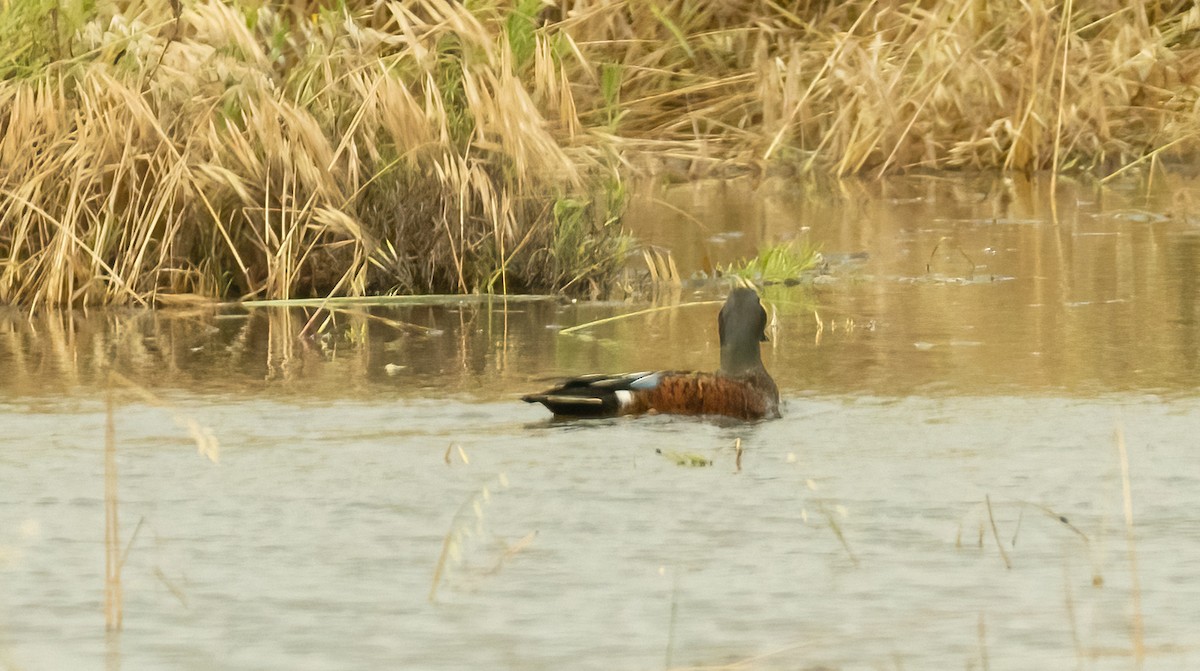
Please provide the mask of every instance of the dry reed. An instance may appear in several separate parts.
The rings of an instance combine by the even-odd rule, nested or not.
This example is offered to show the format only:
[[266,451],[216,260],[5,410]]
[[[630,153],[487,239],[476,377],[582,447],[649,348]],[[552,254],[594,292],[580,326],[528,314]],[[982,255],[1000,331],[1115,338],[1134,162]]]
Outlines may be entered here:
[[123,590],[121,584],[121,571],[123,563],[120,543],[119,520],[119,503],[117,482],[118,476],[116,459],[114,405],[113,391],[110,385],[106,392],[106,410],[104,460],[105,544],[105,583],[104,600],[105,626],[107,631],[119,631],[123,624]]
[[1130,574],[1131,619],[1130,624],[1130,634],[1133,657],[1140,663],[1146,656],[1145,632],[1140,577],[1138,566],[1131,486],[1129,460],[1122,423],[1118,421],[1114,434],[1119,459],[1121,472],[1123,513]]
[[[149,404],[172,410],[170,404],[116,372],[109,369],[105,387],[104,478],[105,582],[104,599],[105,628],[109,633],[122,631],[123,625],[123,599],[122,572],[130,551],[142,528],[145,518],[139,520],[125,547],[121,547],[119,516],[120,502],[115,423],[116,398],[115,389],[119,385],[134,392]],[[216,464],[219,456],[219,443],[210,429],[189,416],[173,411],[172,416],[176,423],[187,430],[201,455]],[[177,598],[186,604],[186,596],[158,570],[159,578]]]
[[1012,570],[1012,563],[1007,553],[1004,549],[1003,544],[1000,539],[990,499],[990,495],[985,495],[985,502],[988,515],[988,519],[994,540],[996,544],[999,553],[1005,565],[1006,569]]
[[314,3],[50,3],[43,0],[6,0],[0,23],[0,304],[161,303],[161,295],[266,298],[417,292],[601,291],[625,257],[618,216],[623,195],[618,177],[632,168],[668,169],[689,176],[784,169],[845,175],[925,168],[1110,171],[1140,160],[1167,161],[1194,156],[1200,137],[1200,9],[1190,2],[1050,1],[900,3],[879,1],[704,3],[693,0],[457,3],[447,0],[348,2],[331,9]]

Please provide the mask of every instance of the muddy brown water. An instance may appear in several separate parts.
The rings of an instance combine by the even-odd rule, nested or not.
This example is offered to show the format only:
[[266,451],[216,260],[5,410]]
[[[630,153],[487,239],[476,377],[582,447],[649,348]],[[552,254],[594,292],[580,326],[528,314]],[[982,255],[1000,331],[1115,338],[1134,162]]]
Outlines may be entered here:
[[[451,301],[340,312],[321,338],[300,336],[311,311],[277,308],[0,314],[0,665],[4,668],[375,668],[652,669],[735,664],[737,668],[1192,669],[1200,664],[1200,296],[1200,185],[1184,177],[1159,175],[1104,185],[1063,181],[1052,200],[1046,180],[919,177],[819,188],[784,182],[691,185],[638,192],[628,223],[641,238],[670,250],[684,275],[733,260],[768,242],[805,236],[825,252],[831,271],[812,284],[764,290],[777,318],[764,356],[785,397],[784,419],[751,425],[662,417],[557,424],[515,397],[563,374],[655,368],[712,368],[716,363],[715,305],[681,307],[561,335],[558,329],[647,307],[720,299],[721,287],[690,285],[631,302]],[[105,634],[105,427],[110,369],[123,377],[112,390],[115,460],[108,504],[117,511],[123,630]],[[680,467],[669,453],[698,455],[712,466]]]

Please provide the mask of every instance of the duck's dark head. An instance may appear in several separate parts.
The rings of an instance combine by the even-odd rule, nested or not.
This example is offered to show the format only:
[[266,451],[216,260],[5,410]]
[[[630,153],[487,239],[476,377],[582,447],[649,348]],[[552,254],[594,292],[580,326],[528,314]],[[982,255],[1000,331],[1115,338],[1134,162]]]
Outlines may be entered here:
[[735,375],[761,367],[760,343],[768,340],[765,332],[767,324],[767,314],[754,290],[749,288],[740,287],[734,289],[728,297],[719,315],[719,335],[721,347],[721,361],[720,372],[726,375]]

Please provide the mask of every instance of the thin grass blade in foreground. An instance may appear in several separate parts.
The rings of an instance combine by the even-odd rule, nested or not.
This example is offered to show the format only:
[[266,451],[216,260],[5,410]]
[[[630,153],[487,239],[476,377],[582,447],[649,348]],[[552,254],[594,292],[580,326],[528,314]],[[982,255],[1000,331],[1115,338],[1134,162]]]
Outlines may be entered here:
[[106,413],[104,457],[105,499],[105,628],[110,631],[118,631],[123,627],[123,596],[121,584],[121,570],[122,564],[119,529],[116,452],[113,390],[110,386],[106,393]]
[[[115,411],[115,385],[119,384],[133,390],[153,405],[169,407],[154,395],[114,371],[108,372],[105,396],[105,422],[104,445],[105,573],[104,606],[106,631],[117,632],[123,628],[123,598],[122,573],[125,561],[142,527],[144,520],[140,520],[124,549],[120,539],[118,473],[116,454]],[[190,417],[173,412],[175,421],[185,427],[196,444],[200,453],[214,463],[218,461],[219,445],[211,430]]]
[[1123,506],[1128,557],[1130,566],[1132,613],[1130,633],[1134,659],[1141,661],[1146,656],[1145,631],[1142,604],[1142,598],[1137,557],[1128,453],[1126,446],[1122,423],[1118,422],[1115,429],[1115,440],[1121,468]]

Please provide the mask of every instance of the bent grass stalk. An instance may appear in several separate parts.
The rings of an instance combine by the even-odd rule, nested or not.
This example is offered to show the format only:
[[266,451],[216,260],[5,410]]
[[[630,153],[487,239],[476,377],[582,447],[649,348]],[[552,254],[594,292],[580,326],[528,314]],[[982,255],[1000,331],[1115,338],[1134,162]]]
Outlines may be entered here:
[[[500,473],[490,482],[471,494],[460,506],[452,519],[449,529],[444,538],[441,552],[435,566],[427,599],[431,603],[435,603],[439,589],[446,579],[446,575],[452,567],[463,563],[465,559],[464,552],[468,541],[482,535],[486,506],[492,501],[494,490],[506,489],[509,485],[507,477],[504,473]],[[518,554],[534,540],[537,532],[531,532],[506,548],[491,567],[483,573],[491,575],[498,572],[503,566],[505,562]],[[459,448],[464,464],[468,464],[465,455]],[[448,447],[445,461],[450,464]]]
[[990,495],[985,495],[985,500],[988,518],[994,541],[995,541],[998,551],[1005,565],[1006,569],[1012,570],[1012,563],[1007,553],[1004,549],[1003,544],[1000,539],[991,504]]
[[600,325],[643,315],[664,311],[691,307],[711,305],[722,305],[725,301],[698,301],[644,309],[610,317],[600,319],[559,330],[559,335],[568,335]]
[[851,562],[856,568],[860,566],[860,560],[851,548],[839,523],[836,518],[839,511],[830,509],[824,501],[818,501],[817,509],[825,518],[827,523],[846,553]]

